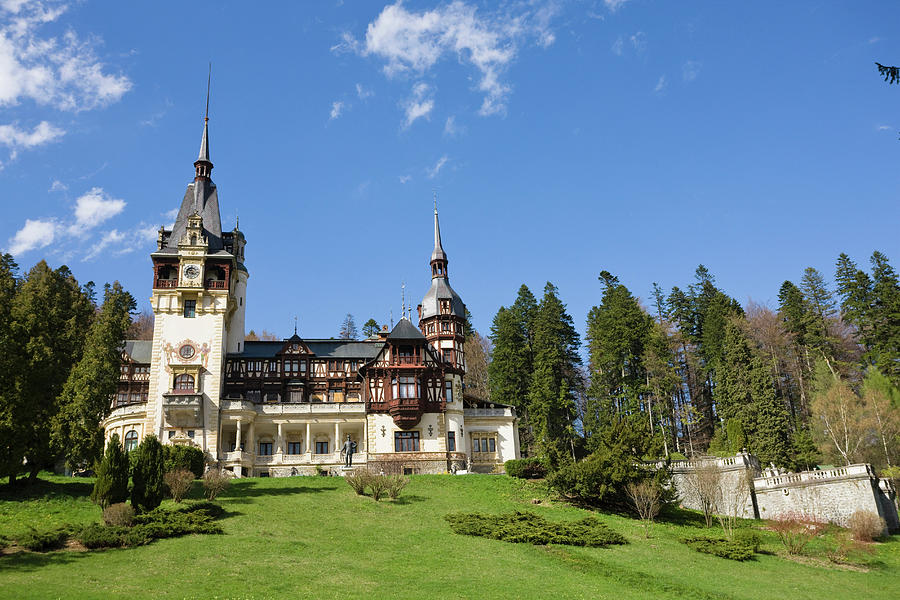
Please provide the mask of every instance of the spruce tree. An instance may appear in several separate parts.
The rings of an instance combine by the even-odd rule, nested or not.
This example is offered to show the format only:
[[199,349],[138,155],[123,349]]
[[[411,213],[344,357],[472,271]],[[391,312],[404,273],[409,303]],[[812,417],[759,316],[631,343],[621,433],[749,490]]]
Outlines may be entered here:
[[534,320],[534,340],[533,344],[534,364],[528,399],[529,422],[532,428],[538,449],[550,468],[556,468],[561,462],[570,460],[574,451],[574,441],[575,401],[579,379],[578,370],[581,361],[577,351],[579,344],[579,336],[557,293],[555,286],[548,282]]
[[128,497],[129,461],[127,454],[123,450],[118,434],[113,434],[109,439],[105,453],[97,469],[95,484],[91,496],[92,501],[104,508],[112,504],[124,502]]
[[751,396],[755,411],[756,420],[753,437],[750,441],[750,448],[763,464],[773,463],[781,467],[789,467],[793,465],[790,432],[790,422],[787,411],[782,400],[777,397],[769,369],[761,358],[755,357],[751,360],[750,371]]
[[144,512],[152,510],[159,506],[164,496],[164,457],[162,445],[154,435],[148,435],[134,451],[135,455],[132,465],[132,481],[131,502],[136,511]]
[[126,332],[130,324],[130,314],[137,308],[133,297],[117,282],[105,285],[104,301],[86,337],[82,358],[70,373],[59,399],[59,410],[54,419],[53,430],[53,443],[72,469],[82,464],[92,464],[98,459],[103,447],[103,431],[99,424],[111,411],[110,399],[115,393],[120,373],[121,360],[120,355]]
[[873,344],[871,362],[896,385],[900,383],[900,285],[897,274],[884,255],[876,250],[871,257],[872,275],[871,311],[872,315],[872,338]]
[[590,309],[587,321],[587,333],[590,362],[590,385],[583,424],[589,450],[592,446],[591,438],[599,439],[599,430],[610,426],[614,420],[640,414],[642,397],[646,383],[646,373],[643,363],[644,346],[651,329],[652,320],[641,308],[637,300],[618,279],[606,271],[602,271],[599,278],[603,282],[604,288],[601,304]]
[[10,416],[16,430],[14,454],[27,459],[29,478],[35,479],[39,470],[51,466],[54,459],[51,443],[52,424],[58,409],[57,399],[73,366],[81,357],[85,336],[94,315],[93,283],[81,288],[65,265],[53,271],[45,261],[41,261],[31,269],[18,289],[12,309],[12,326],[15,337],[23,342],[20,352],[20,366],[16,378],[16,393],[12,395]]

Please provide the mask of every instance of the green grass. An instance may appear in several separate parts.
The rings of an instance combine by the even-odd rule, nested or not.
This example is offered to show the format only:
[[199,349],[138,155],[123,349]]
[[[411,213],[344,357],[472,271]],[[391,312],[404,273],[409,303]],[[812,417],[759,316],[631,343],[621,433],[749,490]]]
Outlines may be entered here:
[[[327,598],[611,598],[617,600],[636,598],[762,599],[769,598],[900,598],[900,540],[897,536],[879,545],[866,573],[800,563],[772,554],[761,554],[751,561],[740,563],[698,553],[678,541],[686,535],[706,532],[692,513],[680,513],[681,519],[655,525],[650,540],[645,539],[639,522],[622,516],[601,514],[600,519],[629,540],[628,545],[600,548],[514,544],[452,533],[443,516],[450,512],[505,512],[528,509],[550,520],[576,520],[588,515],[587,511],[559,504],[531,505],[529,499],[543,496],[540,485],[499,476],[415,476],[398,501],[377,502],[357,495],[339,478],[312,477],[237,480],[219,500],[229,513],[219,521],[226,535],[196,535],[156,541],[143,547],[92,552],[19,553],[0,557],[0,598],[273,598],[296,597]],[[11,499],[9,491],[0,491],[0,535],[12,538],[33,526],[40,529],[68,523],[85,524],[99,519],[100,511],[88,501],[92,481],[48,476],[35,487]],[[763,551],[781,551],[773,534],[764,533]]]

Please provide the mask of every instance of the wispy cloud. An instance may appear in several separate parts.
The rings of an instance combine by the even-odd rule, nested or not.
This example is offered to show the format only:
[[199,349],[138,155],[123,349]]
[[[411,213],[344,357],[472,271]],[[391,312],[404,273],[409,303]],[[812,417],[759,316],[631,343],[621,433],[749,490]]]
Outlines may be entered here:
[[340,117],[344,108],[344,101],[334,101],[331,107],[329,120],[334,120]]
[[[123,212],[127,204],[124,200],[113,198],[101,188],[94,187],[77,198],[70,214],[63,217],[43,217],[25,220],[25,224],[8,240],[6,251],[16,256],[35,250],[49,248],[49,253],[70,260],[80,254],[85,261],[107,254],[118,255],[130,252],[156,239],[158,227],[142,222],[130,228],[108,228],[97,233],[97,228]],[[51,189],[65,190],[67,186],[56,180]],[[51,247],[56,243],[65,241],[65,249]]]
[[431,93],[430,85],[420,82],[414,85],[411,96],[404,102],[405,116],[404,129],[410,127],[418,118],[428,118],[434,107],[434,100],[430,97]]
[[520,46],[532,39],[542,48],[551,45],[556,39],[549,25],[558,10],[555,2],[518,3],[510,12],[479,13],[476,7],[459,0],[450,3],[422,11],[408,10],[400,1],[385,7],[376,19],[368,24],[364,40],[358,41],[348,32],[343,33],[340,41],[331,48],[336,53],[351,52],[366,56],[376,56],[384,61],[383,71],[390,78],[409,75],[420,76],[431,69],[443,56],[454,56],[462,64],[474,68],[479,74],[477,88],[484,96],[479,111],[481,115],[504,114],[511,89],[502,79],[505,69],[515,60]]
[[457,124],[455,116],[450,116],[445,120],[444,131],[444,135],[448,137],[456,137],[465,133],[466,132],[466,128]]
[[433,167],[426,168],[426,172],[429,179],[434,179],[439,173],[449,160],[449,159],[445,154],[437,161]]
[[409,182],[412,178],[411,175],[402,175],[398,177],[398,178],[401,184],[405,184]]
[[656,85],[654,88],[653,92],[657,94],[662,93],[667,86],[667,79],[665,75],[661,75],[658,80]]
[[359,83],[355,85],[357,96],[360,100],[364,100],[374,95],[374,91],[370,89],[365,88],[364,86]]
[[68,190],[68,186],[62,182],[58,180],[54,180],[51,185],[48,191],[51,192],[63,192]]
[[880,131],[886,131],[895,129],[892,126],[883,124],[877,126],[877,130]]
[[646,35],[643,31],[639,31],[634,34],[630,36],[629,40],[632,46],[636,52],[641,53],[646,50],[647,44]]
[[686,82],[691,82],[697,79],[700,73],[702,65],[700,62],[689,60],[683,64],[682,69],[683,80]]
[[620,8],[626,4],[630,0],[604,0],[604,4],[610,12],[616,12]]
[[75,222],[69,227],[69,233],[73,235],[84,235],[90,230],[122,212],[127,204],[124,200],[111,198],[102,188],[94,187],[86,193],[77,198],[74,212]]
[[620,56],[623,54],[624,46],[624,40],[622,36],[619,36],[616,40],[612,45],[610,49],[613,54]]
[[140,121],[139,124],[143,126],[156,127],[161,120],[165,117],[168,112],[168,110],[175,105],[167,98],[164,103],[163,107],[152,114],[147,118]]
[[[69,4],[55,0],[2,0],[0,4],[0,108],[15,106],[27,102],[61,111],[79,112],[102,107],[119,100],[133,85],[126,75],[110,73],[95,53],[95,48],[103,41],[94,35],[83,41],[71,27],[59,36],[44,36],[41,31],[44,26],[57,20],[68,10]],[[0,124],[0,144],[9,147],[9,160],[15,159],[20,149],[28,149],[57,140],[65,133],[63,129],[44,120],[31,130],[20,128],[17,123]]]

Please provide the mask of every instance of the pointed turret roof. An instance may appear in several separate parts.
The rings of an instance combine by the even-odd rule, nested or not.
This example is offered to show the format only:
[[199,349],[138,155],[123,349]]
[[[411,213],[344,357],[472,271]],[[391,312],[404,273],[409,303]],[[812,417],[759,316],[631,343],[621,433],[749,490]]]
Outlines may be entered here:
[[421,331],[412,324],[410,320],[403,316],[388,336],[387,340],[424,340],[425,338]]
[[434,241],[435,247],[430,261],[440,260],[445,261],[447,260],[447,256],[442,247],[441,242],[438,213],[436,206],[436,202],[435,200],[434,215]]
[[208,115],[204,120],[204,127],[202,137],[200,150],[197,162],[203,161],[211,164],[209,153],[208,128]]

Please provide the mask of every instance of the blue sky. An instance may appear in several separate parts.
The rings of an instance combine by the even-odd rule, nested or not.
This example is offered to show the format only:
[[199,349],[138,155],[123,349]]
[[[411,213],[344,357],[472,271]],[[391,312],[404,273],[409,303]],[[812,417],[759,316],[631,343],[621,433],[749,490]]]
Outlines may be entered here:
[[224,226],[231,229],[237,216],[248,240],[248,327],[289,335],[297,314],[302,336],[335,336],[346,313],[383,322],[400,316],[402,281],[415,305],[429,286],[432,196],[436,190],[452,283],[472,311],[477,329],[487,333],[494,314],[525,282],[539,296],[546,280],[553,280],[581,331],[589,308],[600,301],[599,271],[610,270],[637,295],[648,299],[654,280],[666,289],[691,283],[696,265],[705,263],[727,294],[775,306],[778,286],[813,265],[832,279],[834,261],[842,250],[864,265],[873,250],[883,250],[899,267],[897,206],[900,189],[900,86],[883,83],[872,62],[900,64],[900,4],[885,2],[651,2],[646,0],[405,3],[345,2],[250,4],[243,2],[44,2],[0,0],[0,249],[12,252],[25,271],[41,258],[70,267],[81,281],[120,281],[147,307],[156,227],[170,223],[192,174],[202,129],[207,65],[212,60],[210,142]]

